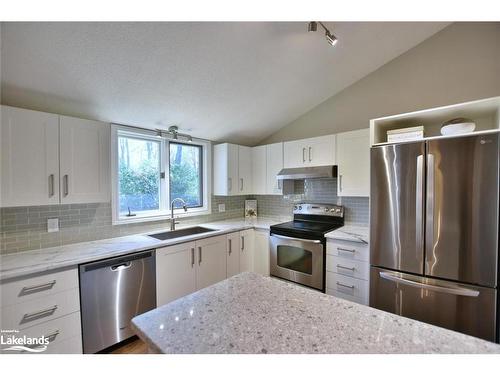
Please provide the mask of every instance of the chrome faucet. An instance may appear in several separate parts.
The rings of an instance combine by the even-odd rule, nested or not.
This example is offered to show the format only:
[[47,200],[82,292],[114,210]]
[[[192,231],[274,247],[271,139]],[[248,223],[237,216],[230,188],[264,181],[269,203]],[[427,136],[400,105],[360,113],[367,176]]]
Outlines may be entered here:
[[174,203],[178,201],[182,203],[182,208],[183,208],[185,212],[187,212],[187,208],[186,203],[183,199],[179,198],[176,198],[171,201],[171,224],[171,228],[170,226],[171,231],[175,231],[175,225],[179,223],[180,222],[176,222],[174,216]]

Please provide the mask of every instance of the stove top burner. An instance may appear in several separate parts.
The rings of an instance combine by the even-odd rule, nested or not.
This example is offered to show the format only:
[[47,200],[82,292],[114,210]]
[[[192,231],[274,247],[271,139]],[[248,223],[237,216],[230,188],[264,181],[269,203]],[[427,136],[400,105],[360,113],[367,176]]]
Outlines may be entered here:
[[325,234],[344,225],[344,212],[343,207],[329,204],[308,204],[302,203],[294,206],[294,220],[292,221],[271,226],[271,233],[297,238],[324,239]]

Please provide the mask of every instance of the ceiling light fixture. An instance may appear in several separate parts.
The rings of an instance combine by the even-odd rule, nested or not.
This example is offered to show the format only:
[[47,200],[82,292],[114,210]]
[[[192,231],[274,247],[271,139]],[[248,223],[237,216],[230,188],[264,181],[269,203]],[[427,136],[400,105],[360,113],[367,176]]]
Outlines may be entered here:
[[180,133],[178,130],[178,126],[170,126],[167,131],[164,131],[160,129],[156,129],[156,136],[160,138],[166,135],[167,133],[172,138],[175,140],[179,140],[179,137],[186,138],[184,139],[188,142],[192,142],[193,140],[192,136],[188,134]]
[[325,37],[327,41],[331,46],[335,46],[335,45],[338,41],[338,40],[334,34],[321,22],[313,21],[312,21],[308,23],[308,32],[316,32],[317,30],[317,25],[319,24],[325,31]]

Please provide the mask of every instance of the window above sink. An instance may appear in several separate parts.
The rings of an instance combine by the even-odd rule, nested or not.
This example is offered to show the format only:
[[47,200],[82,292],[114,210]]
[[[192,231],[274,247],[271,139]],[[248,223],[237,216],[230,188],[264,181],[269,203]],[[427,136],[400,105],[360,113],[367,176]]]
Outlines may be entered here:
[[210,198],[209,183],[211,152],[210,142],[201,140],[183,141],[157,136],[156,132],[118,125],[112,125],[112,206],[113,224],[117,224],[168,219],[170,214],[170,202],[176,198],[182,198],[187,204],[188,210],[185,214],[181,207],[173,210],[184,216],[190,216],[210,213]]

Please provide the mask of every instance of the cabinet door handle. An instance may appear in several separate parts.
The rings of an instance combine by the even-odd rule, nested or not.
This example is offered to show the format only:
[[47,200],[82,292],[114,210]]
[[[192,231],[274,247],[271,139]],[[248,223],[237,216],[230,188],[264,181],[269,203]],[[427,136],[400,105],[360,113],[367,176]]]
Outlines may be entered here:
[[339,287],[340,286],[347,288],[353,289],[356,287],[353,285],[348,285],[341,283],[337,281],[336,283]]
[[310,145],[308,149],[309,158],[309,162],[313,161],[312,160],[312,148]]
[[339,247],[337,249],[338,251],[342,251],[346,252],[355,253],[355,250],[353,249],[347,249]]
[[243,178],[240,178],[240,185],[241,183],[240,191],[243,191],[244,182]]
[[26,286],[21,289],[20,295],[25,295],[35,293],[42,290],[52,289],[55,284],[56,284],[56,280],[52,280],[52,281],[42,284],[30,286]]
[[228,239],[229,249],[229,255],[231,255],[232,251],[232,240],[230,239]]
[[232,178],[228,178],[228,191],[232,191]]
[[193,269],[195,262],[195,248],[193,248],[195,247],[191,248],[191,266]]
[[50,174],[49,177],[49,197],[53,197],[54,195],[54,174]]
[[306,148],[303,148],[302,152],[303,156],[302,154],[303,158],[303,162],[305,163],[306,159],[305,154]]
[[45,316],[52,315],[57,310],[58,306],[54,305],[55,306],[46,309],[35,312],[30,313],[26,313],[23,315],[22,322],[27,322],[41,318]]
[[337,264],[337,266],[335,267],[342,269],[349,270],[354,272],[355,271],[355,267],[347,267]]
[[243,236],[241,236],[242,245],[241,250],[244,251],[245,247],[245,237]]
[[339,175],[339,191],[342,192],[342,175]]
[[69,177],[67,174],[63,176],[63,192],[64,196],[68,196],[69,192]]
[[198,263],[200,265],[202,261],[202,247],[200,247],[202,246],[198,247],[199,258]]

